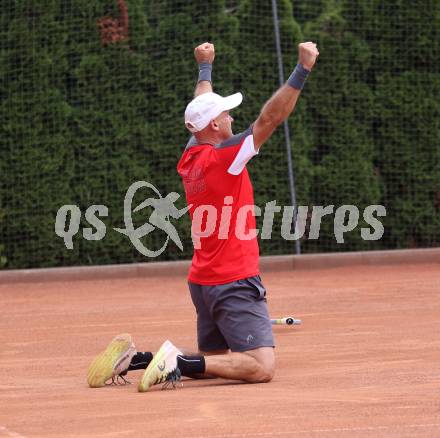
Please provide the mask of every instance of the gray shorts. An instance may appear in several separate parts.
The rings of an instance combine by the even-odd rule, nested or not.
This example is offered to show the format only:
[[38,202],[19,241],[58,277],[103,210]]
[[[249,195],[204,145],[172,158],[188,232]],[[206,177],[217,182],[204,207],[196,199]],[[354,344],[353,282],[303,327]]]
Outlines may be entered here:
[[241,352],[263,347],[274,347],[272,328],[266,301],[266,292],[259,275],[219,285],[201,285],[189,282],[191,297],[197,312],[197,329],[199,350],[208,352],[213,350],[228,349],[234,352]]

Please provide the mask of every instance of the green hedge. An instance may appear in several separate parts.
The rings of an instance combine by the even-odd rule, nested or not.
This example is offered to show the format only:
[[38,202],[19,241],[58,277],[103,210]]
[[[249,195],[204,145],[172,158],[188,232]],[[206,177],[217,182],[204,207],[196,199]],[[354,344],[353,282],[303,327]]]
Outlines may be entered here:
[[[129,40],[103,47],[95,21],[106,15],[118,15],[115,0],[5,0],[0,21],[0,200],[4,213],[0,233],[8,268],[15,268],[145,261],[125,237],[111,229],[124,227],[123,198],[130,184],[141,179],[152,183],[164,194],[174,191],[184,194],[175,167],[188,137],[182,122],[184,106],[192,97],[197,74],[192,51],[197,44],[208,39],[216,44],[214,89],[224,95],[241,89],[245,97],[243,105],[234,112],[236,132],[248,127],[278,85],[271,4],[268,0],[220,0],[187,2],[127,0],[130,22]],[[331,220],[324,220],[319,241],[301,241],[304,252],[434,246],[440,244],[440,152],[439,115],[440,3],[432,1],[395,1],[327,0],[302,1],[278,0],[281,36],[286,77],[295,65],[297,44],[304,40],[317,41],[321,52],[318,65],[307,84],[294,116],[289,119],[298,201],[300,205],[354,204],[362,208],[370,204],[386,205],[385,237],[379,242],[363,242],[358,231],[349,233],[345,245],[336,243]],[[279,129],[250,166],[257,206],[276,199],[279,205],[290,203],[283,129]],[[85,241],[79,232],[70,251],[54,231],[56,213],[63,204],[78,204],[83,214],[81,226],[88,227],[83,212],[92,204],[105,204],[110,216],[102,218],[108,229],[103,241]],[[161,259],[190,258],[192,250],[187,216],[176,225],[184,244],[184,253],[171,243]],[[280,218],[276,220],[272,241],[261,241],[263,254],[293,253],[293,243],[280,239]],[[164,236],[158,231],[146,240],[152,249],[160,247]],[[146,222],[145,212],[134,215],[136,226]],[[152,194],[143,191],[136,198],[136,203]]]

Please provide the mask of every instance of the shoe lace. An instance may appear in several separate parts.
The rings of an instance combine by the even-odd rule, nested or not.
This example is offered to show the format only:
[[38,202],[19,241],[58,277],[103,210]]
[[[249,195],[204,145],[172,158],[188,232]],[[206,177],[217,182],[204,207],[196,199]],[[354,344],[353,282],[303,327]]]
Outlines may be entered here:
[[131,385],[133,383],[123,377],[127,375],[127,370],[117,375],[112,377],[112,381],[108,383],[106,383],[107,386],[118,385],[127,385],[127,384]]
[[158,380],[156,383],[160,383],[164,382],[162,386],[162,390],[164,390],[172,386],[173,389],[175,389],[178,382],[179,383],[180,381],[181,385],[179,386],[183,386],[183,384],[181,381],[181,373],[179,368],[177,368],[170,372],[166,375],[162,375]]

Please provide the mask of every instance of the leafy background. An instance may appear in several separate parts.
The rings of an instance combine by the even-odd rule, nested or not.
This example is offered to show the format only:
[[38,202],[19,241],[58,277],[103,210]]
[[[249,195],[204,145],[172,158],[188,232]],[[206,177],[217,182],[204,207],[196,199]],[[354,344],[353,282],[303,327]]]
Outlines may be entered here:
[[[126,0],[129,14],[129,40],[102,46],[96,21],[106,15],[118,16],[117,3],[110,0],[3,0],[0,26],[0,267],[21,268],[149,261],[135,250],[126,237],[113,231],[111,227],[123,227],[123,200],[128,187],[137,180],[151,181],[164,195],[172,191],[185,194],[175,168],[188,136],[182,122],[185,105],[192,97],[197,74],[192,48],[207,39],[215,44],[214,87],[221,95],[241,90],[246,100],[234,113],[236,133],[253,123],[262,105],[279,86],[271,2],[267,0],[232,0],[176,1]],[[440,5],[439,1],[380,0],[277,0],[285,76],[295,67],[297,43],[310,40],[317,42],[321,53],[317,66],[305,88],[294,116],[289,119],[298,205],[355,205],[362,209],[371,204],[383,204],[387,210],[384,238],[374,243],[361,240],[360,227],[346,235],[345,244],[335,242],[332,217],[324,218],[319,240],[301,240],[302,252],[312,252],[425,247],[440,245],[440,37]],[[275,199],[279,205],[290,205],[284,133],[281,127],[249,166],[254,184],[256,205],[262,206]],[[83,214],[92,203],[108,206],[107,233],[103,241],[86,241],[79,232],[74,238],[74,250],[68,250],[54,231],[56,213],[63,204],[77,204],[83,213],[81,227],[88,227]],[[171,243],[160,259],[187,259],[193,254],[187,216],[175,224],[184,243],[184,253]],[[276,219],[272,239],[261,241],[262,254],[293,254],[294,243],[280,238],[280,217]],[[162,245],[164,235],[158,230],[145,241],[153,249]],[[135,215],[135,224],[143,224],[148,216],[144,213]],[[138,193],[137,204],[152,193]],[[183,196],[177,206],[184,207]]]

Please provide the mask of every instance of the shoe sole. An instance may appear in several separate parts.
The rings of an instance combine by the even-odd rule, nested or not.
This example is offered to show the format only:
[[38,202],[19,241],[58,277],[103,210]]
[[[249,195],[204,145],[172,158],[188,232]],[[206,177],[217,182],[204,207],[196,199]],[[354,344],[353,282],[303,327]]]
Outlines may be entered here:
[[135,353],[135,349],[131,339],[131,336],[127,334],[123,334],[115,337],[107,347],[105,351],[98,355],[93,361],[88,369],[87,380],[89,387],[96,388],[105,386],[107,381],[115,375],[114,372],[117,367],[123,360],[127,360],[131,354],[130,360]]
[[171,343],[164,343],[155,355],[145,371],[138,386],[138,392],[147,392],[154,383],[161,372],[159,366],[163,361],[165,367],[165,361],[168,353],[173,347]]

